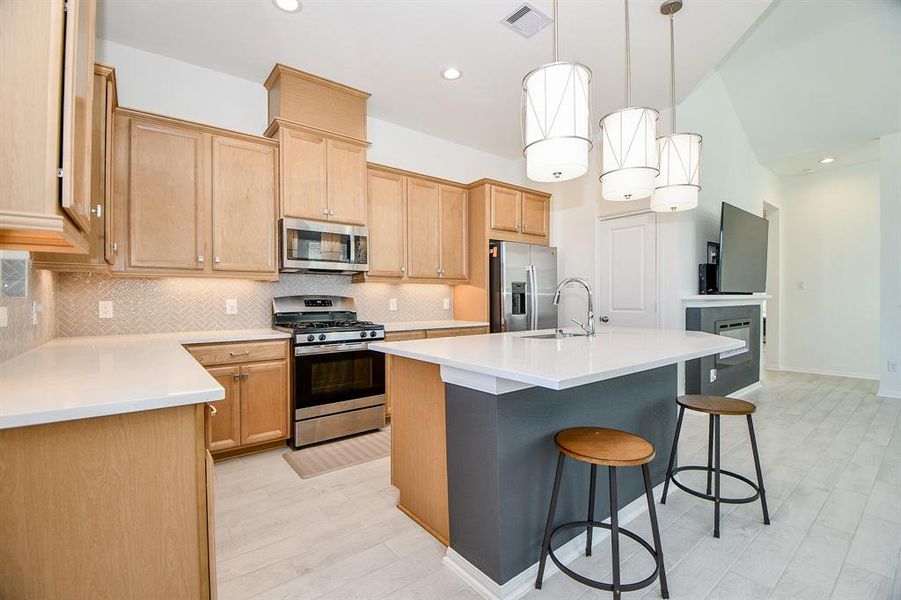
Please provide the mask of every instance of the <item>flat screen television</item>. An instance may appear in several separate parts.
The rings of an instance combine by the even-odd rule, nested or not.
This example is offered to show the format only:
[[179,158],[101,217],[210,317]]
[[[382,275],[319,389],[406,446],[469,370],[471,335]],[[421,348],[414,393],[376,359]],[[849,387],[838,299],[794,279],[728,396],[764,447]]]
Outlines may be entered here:
[[766,292],[768,220],[724,202],[722,205],[718,270],[719,290],[720,294]]

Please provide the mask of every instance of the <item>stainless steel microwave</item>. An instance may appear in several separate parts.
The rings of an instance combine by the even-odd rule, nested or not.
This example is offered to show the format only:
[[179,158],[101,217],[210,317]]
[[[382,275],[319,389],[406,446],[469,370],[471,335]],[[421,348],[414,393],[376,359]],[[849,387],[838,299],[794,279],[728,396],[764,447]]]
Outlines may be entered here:
[[369,270],[368,259],[369,232],[367,227],[290,218],[283,218],[281,222],[281,260],[280,271],[285,272],[316,272],[349,273],[364,272]]

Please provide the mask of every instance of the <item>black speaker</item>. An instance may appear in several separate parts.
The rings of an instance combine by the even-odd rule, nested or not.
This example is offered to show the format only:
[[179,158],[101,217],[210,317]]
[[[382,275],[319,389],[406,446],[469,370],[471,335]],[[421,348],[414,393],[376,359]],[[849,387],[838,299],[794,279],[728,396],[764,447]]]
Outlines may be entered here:
[[699,294],[715,294],[719,293],[717,277],[717,269],[718,265],[713,263],[703,263],[699,265]]

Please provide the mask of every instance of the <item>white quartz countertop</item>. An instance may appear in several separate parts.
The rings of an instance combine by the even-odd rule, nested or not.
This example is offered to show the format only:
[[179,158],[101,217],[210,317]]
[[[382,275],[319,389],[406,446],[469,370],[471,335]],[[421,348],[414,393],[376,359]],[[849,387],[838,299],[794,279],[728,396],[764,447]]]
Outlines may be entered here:
[[442,329],[488,327],[491,323],[487,322],[458,320],[436,320],[434,321],[411,321],[388,323],[383,324],[386,332],[396,332],[421,330]]
[[[602,327],[594,337],[571,337],[563,339],[528,339],[532,335],[550,333],[554,330],[491,334],[393,342],[370,343],[370,349],[398,356],[442,365],[442,377],[447,368],[522,384],[518,387],[538,386],[556,390],[579,386],[743,347],[743,341],[700,332],[679,330]],[[458,376],[453,383],[466,385]]]
[[269,329],[251,330],[186,332],[160,334],[59,338],[0,364],[0,429],[133,412],[220,400],[224,398],[224,390],[181,345],[185,344],[290,338],[289,334]]

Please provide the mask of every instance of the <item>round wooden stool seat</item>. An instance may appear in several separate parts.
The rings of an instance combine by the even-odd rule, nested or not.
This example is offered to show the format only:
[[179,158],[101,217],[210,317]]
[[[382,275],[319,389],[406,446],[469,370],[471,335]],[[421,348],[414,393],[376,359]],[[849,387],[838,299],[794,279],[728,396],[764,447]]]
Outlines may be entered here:
[[582,462],[613,467],[639,466],[652,461],[655,456],[655,450],[652,444],[638,435],[615,429],[589,427],[580,427],[562,430],[555,435],[555,442],[560,452]]
[[677,403],[684,408],[713,415],[748,415],[755,412],[756,407],[753,403],[742,400],[721,396],[707,395],[686,395],[678,398]]

